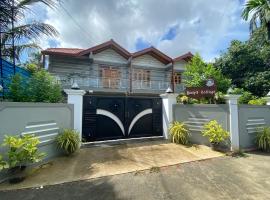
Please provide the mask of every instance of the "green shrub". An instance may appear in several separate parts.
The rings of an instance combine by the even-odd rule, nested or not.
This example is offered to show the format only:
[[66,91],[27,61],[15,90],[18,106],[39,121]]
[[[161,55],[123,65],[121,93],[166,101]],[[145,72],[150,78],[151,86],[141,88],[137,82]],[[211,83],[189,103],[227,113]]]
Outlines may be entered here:
[[37,145],[41,142],[33,135],[25,135],[21,137],[17,136],[8,136],[6,135],[4,139],[3,146],[7,146],[8,148],[8,163],[11,168],[18,166],[20,167],[32,163],[38,162],[42,160],[42,158],[46,155],[43,153],[39,153],[38,150]]
[[56,139],[58,147],[64,151],[67,155],[71,155],[72,154],[78,150],[80,142],[79,133],[77,131],[70,129],[64,129],[57,137]]
[[7,162],[3,160],[3,158],[0,154],[0,171],[4,169],[10,168],[9,167],[9,166]]
[[241,95],[238,101],[240,105],[241,104],[249,104],[247,103],[251,100],[253,100],[257,98],[253,95],[252,94],[251,92],[246,91],[242,88],[234,88],[233,90],[228,93],[230,94],[234,94]]
[[9,85],[9,89],[8,98],[14,100],[12,101],[17,102],[28,101],[29,100],[28,95],[26,89],[27,86],[28,88],[27,80],[24,80],[19,74],[15,74],[12,78],[10,83]]
[[214,98],[215,103],[218,104],[225,104],[226,102],[224,93],[220,92],[216,92]]
[[39,69],[39,68],[36,64],[32,63],[27,63],[25,67],[28,71],[32,74],[38,71]]
[[182,144],[188,144],[190,135],[190,133],[188,129],[185,124],[177,121],[174,121],[170,126],[169,130],[172,142]]
[[202,132],[203,136],[208,137],[210,143],[214,144],[218,144],[224,141],[229,138],[229,133],[223,129],[221,125],[215,120],[211,120],[211,121],[205,124]]
[[254,99],[249,101],[248,104],[253,105],[266,105],[267,101],[265,99],[261,98],[257,99]]
[[256,143],[258,148],[265,151],[270,151],[270,127],[264,127],[262,130],[258,131],[257,135],[256,136]]
[[39,71],[34,72],[31,77],[28,81],[23,80],[21,76],[19,75],[14,75],[10,84],[9,87],[10,92],[9,93],[9,98],[14,101],[21,102],[45,102],[54,103],[61,102],[63,98],[62,96],[61,87],[56,81],[53,76],[50,75],[47,71],[43,70],[39,70]]

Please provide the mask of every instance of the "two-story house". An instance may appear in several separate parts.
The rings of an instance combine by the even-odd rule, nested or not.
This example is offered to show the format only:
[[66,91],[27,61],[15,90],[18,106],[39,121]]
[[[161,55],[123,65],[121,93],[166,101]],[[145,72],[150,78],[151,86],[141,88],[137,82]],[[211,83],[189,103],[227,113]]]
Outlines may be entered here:
[[70,89],[75,82],[82,89],[90,92],[83,96],[82,136],[85,141],[120,139],[143,137],[161,137],[163,133],[162,120],[162,105],[159,95],[170,88],[176,92],[182,92],[184,88],[182,81],[181,73],[185,70],[185,65],[191,58],[193,54],[189,53],[173,59],[163,53],[156,48],[152,47],[133,53],[129,52],[112,40],[87,49],[51,48],[42,52],[44,56],[48,56],[48,70],[52,74],[61,82],[63,89]]
[[134,53],[130,53],[114,41],[112,40],[87,49],[65,48],[50,48],[42,51],[43,56],[48,56],[48,71],[56,77],[61,83],[64,88],[70,88],[75,81],[81,89],[92,90],[96,93],[112,93],[145,94],[160,94],[165,92],[169,87],[176,92],[182,92],[184,88],[182,81],[181,73],[185,70],[185,65],[191,58],[193,56],[190,52],[186,54],[173,59],[163,53],[154,47],[150,47]]

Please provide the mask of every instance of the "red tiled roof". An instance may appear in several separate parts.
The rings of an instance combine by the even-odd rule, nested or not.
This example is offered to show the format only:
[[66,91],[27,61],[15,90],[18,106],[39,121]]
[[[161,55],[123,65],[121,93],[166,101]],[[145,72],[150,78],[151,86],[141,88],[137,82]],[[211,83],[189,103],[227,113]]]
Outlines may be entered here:
[[132,56],[134,58],[147,54],[151,55],[165,64],[172,63],[170,62],[175,61],[173,62],[185,60],[183,61],[189,61],[193,56],[194,55],[190,52],[180,56],[173,59],[168,56],[154,47],[150,47],[136,52],[134,53],[130,53],[118,44],[113,40],[112,39],[106,42],[87,49],[73,48],[49,48],[45,50],[42,51],[42,54],[49,55],[66,55],[79,57],[83,57],[83,56],[88,54],[91,52],[94,54],[98,53],[106,49],[111,48],[127,59]]
[[153,47],[149,47],[149,48],[144,49],[140,51],[138,51],[132,54],[132,57],[135,58],[146,54],[150,54],[151,55],[162,62],[166,64],[170,63],[172,60],[171,58],[162,52],[157,49]]
[[191,59],[194,55],[190,52],[187,53],[173,59],[174,62],[185,60],[183,61],[190,61]]
[[80,56],[82,56],[90,53],[91,52],[94,54],[98,53],[106,49],[111,48],[113,49],[121,55],[127,59],[131,56],[131,54],[121,46],[115,42],[115,41],[111,39],[111,40],[108,41],[99,45],[89,48],[79,53]]
[[41,52],[44,54],[51,55],[51,54],[64,55],[76,55],[85,49],[73,48],[49,48]]

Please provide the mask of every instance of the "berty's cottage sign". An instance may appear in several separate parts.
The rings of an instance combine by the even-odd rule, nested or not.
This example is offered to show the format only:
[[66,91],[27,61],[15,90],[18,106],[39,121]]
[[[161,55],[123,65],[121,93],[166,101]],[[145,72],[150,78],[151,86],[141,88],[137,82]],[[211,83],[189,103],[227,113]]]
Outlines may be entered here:
[[187,87],[186,90],[186,95],[189,97],[193,98],[198,99],[206,97],[213,97],[215,95],[216,91],[216,85],[214,80],[212,79],[208,79],[204,87]]

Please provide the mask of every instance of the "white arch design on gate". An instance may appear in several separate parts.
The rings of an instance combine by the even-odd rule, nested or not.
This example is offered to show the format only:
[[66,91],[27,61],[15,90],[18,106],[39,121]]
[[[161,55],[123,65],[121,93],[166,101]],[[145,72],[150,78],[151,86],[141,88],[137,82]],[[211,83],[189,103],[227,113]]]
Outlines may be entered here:
[[138,120],[142,117],[148,114],[152,114],[152,109],[148,108],[150,109],[147,109],[139,113],[135,116],[131,122],[129,127],[128,134],[129,135],[133,127]]
[[102,115],[106,116],[110,118],[117,123],[117,124],[121,130],[123,135],[125,135],[124,127],[121,121],[117,116],[110,112],[106,110],[101,109],[97,109],[96,113],[100,115]]

